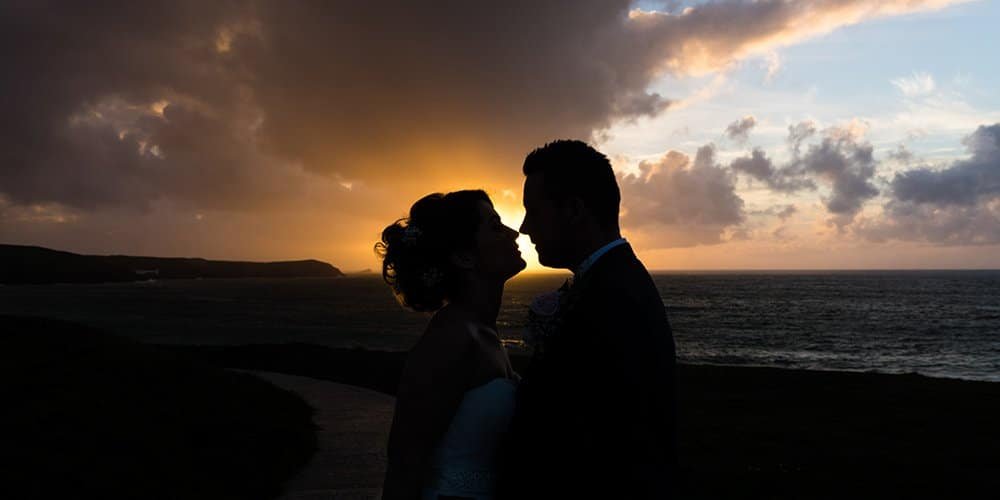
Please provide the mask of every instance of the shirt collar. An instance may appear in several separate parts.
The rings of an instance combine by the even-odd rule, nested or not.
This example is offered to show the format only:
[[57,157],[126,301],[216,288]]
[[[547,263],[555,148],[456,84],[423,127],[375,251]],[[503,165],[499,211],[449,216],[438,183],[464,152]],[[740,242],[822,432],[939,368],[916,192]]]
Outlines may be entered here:
[[628,243],[624,238],[619,238],[599,248],[583,261],[574,271],[574,279],[581,277],[590,269],[599,258],[612,249],[616,247]]

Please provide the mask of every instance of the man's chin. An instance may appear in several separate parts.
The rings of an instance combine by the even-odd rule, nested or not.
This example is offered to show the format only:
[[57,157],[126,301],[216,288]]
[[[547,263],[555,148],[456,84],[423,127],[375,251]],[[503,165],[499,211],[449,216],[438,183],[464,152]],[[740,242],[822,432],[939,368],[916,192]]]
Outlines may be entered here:
[[560,264],[559,260],[543,254],[539,251],[539,263],[543,266],[556,269],[565,268],[565,266]]

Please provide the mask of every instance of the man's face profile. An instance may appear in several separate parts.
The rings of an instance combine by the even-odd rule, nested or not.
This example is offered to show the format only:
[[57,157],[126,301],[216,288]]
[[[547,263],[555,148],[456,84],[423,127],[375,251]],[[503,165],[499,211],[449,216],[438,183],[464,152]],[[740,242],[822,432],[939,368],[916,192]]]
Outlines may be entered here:
[[523,201],[525,209],[525,216],[519,231],[529,236],[536,249],[541,264],[548,267],[564,267],[565,251],[564,252],[565,241],[564,234],[567,229],[567,223],[565,215],[557,203],[547,197],[544,188],[544,173],[534,173],[528,175],[525,180],[523,195]]

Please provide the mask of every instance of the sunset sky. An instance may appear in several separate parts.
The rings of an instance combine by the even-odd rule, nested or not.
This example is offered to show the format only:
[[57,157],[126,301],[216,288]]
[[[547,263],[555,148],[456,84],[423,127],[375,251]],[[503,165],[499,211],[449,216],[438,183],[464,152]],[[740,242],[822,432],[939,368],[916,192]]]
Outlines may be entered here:
[[[0,9],[0,49],[7,67],[0,86],[5,117],[0,137],[0,243],[32,244],[83,253],[198,257],[253,260],[322,259],[348,271],[379,267],[372,248],[382,228],[402,216],[423,193],[482,187],[492,195],[505,222],[516,228],[521,219],[521,162],[531,149],[556,138],[584,138],[611,158],[622,188],[622,230],[650,269],[1000,268],[1000,67],[995,60],[1000,41],[1000,2],[948,0],[661,1],[383,2],[198,1],[174,0],[161,2],[5,2]],[[521,247],[532,261],[535,255],[525,238]]]

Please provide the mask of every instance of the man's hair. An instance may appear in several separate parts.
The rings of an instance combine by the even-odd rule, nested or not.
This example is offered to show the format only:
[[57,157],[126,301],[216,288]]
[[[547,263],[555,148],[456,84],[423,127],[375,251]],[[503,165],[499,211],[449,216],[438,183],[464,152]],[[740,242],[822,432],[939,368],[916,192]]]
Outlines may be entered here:
[[595,217],[600,225],[606,229],[618,229],[618,221],[620,201],[620,190],[610,163],[607,157],[584,142],[577,140],[556,140],[536,149],[527,155],[522,169],[525,176],[535,173],[544,173],[543,187],[547,198],[557,201],[563,201],[571,197],[579,197]]

